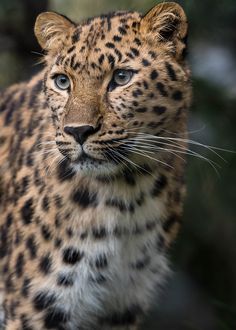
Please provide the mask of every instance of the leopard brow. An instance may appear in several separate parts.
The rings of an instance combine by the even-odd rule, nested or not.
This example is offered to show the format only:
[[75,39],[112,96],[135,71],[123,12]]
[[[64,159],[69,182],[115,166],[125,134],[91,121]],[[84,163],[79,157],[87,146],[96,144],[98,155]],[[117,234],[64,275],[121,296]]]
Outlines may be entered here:
[[115,67],[114,71],[119,70],[133,71],[132,72],[132,73],[136,74],[141,70],[136,69],[133,69],[129,67],[120,67],[120,66],[116,68]]

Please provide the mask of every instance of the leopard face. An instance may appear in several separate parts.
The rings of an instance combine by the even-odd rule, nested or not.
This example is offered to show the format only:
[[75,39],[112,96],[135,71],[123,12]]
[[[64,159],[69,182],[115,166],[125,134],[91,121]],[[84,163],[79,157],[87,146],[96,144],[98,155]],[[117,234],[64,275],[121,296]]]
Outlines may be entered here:
[[[189,104],[190,94],[188,71],[184,59],[184,55],[186,36],[186,18],[181,8],[176,5],[172,10],[168,5],[157,6],[144,17],[134,12],[120,12],[105,16],[97,17],[77,25],[63,17],[53,13],[45,13],[40,15],[36,23],[35,31],[41,46],[47,50],[47,68],[44,81],[46,98],[51,111],[55,130],[55,140],[58,150],[73,166],[78,171],[95,171],[108,173],[117,172],[125,166],[139,165],[144,162],[142,139],[143,135],[163,137],[168,130],[175,133],[183,129],[180,123]],[[150,160],[160,157],[157,152]]]

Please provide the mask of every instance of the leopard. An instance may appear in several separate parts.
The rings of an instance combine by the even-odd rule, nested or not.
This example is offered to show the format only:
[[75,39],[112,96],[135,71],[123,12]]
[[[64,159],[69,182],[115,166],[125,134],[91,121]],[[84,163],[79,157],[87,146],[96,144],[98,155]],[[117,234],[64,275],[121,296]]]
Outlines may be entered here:
[[161,297],[160,293],[171,274],[169,251],[181,226],[185,191],[188,110],[191,104],[191,85],[190,70],[186,59],[188,23],[183,7],[174,2],[164,2],[156,5],[144,15],[134,11],[119,11],[90,18],[76,23],[65,16],[54,12],[43,12],[37,17],[34,32],[43,52],[43,68],[27,81],[10,86],[1,92],[0,101],[0,279],[4,320],[2,326],[4,330],[43,330],[47,329],[68,330],[129,330],[140,329],[155,297]]

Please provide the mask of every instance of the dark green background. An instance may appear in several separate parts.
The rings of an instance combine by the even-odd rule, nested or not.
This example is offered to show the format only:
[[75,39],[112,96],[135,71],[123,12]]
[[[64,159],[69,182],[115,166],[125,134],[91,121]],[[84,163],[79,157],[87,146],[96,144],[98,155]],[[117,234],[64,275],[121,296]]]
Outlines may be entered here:
[[[236,154],[219,151],[225,162],[206,148],[196,147],[192,149],[219,164],[218,173],[205,161],[194,157],[188,159],[188,195],[185,207],[184,221],[181,233],[171,251],[173,277],[164,290],[158,302],[154,303],[153,311],[147,319],[144,329],[179,330],[219,330],[236,329],[236,185]],[[179,2],[184,7],[190,21],[189,46],[189,61],[192,68],[194,97],[189,124],[192,140],[226,149],[236,150],[236,1],[232,0],[184,0]],[[36,53],[40,51],[33,34],[33,25],[37,13],[50,9],[64,14],[77,21],[82,18],[117,9],[133,9],[145,12],[159,2],[151,0],[122,0],[114,2],[107,0],[39,0],[0,0],[0,88],[4,87],[14,82],[26,79],[40,68],[37,64],[40,56]]]

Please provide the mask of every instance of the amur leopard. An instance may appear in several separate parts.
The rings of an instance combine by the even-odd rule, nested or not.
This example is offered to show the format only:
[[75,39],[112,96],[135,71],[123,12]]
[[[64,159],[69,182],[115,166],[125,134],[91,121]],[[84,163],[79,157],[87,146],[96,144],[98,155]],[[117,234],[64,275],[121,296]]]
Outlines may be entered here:
[[[185,185],[185,145],[187,113],[191,100],[191,87],[189,70],[185,60],[187,32],[187,21],[184,11],[178,4],[165,2],[154,7],[145,16],[135,12],[117,12],[92,18],[77,24],[63,16],[52,12],[41,13],[35,23],[35,34],[45,54],[45,65],[42,71],[33,77],[29,82],[13,85],[1,93],[0,116],[0,271],[1,288],[3,295],[4,320],[3,329],[8,330],[31,330],[54,329],[62,330],[137,329],[151,303],[153,295],[159,292],[169,274],[168,257],[168,248],[175,238],[180,225]],[[176,143],[175,136],[184,138]]]

